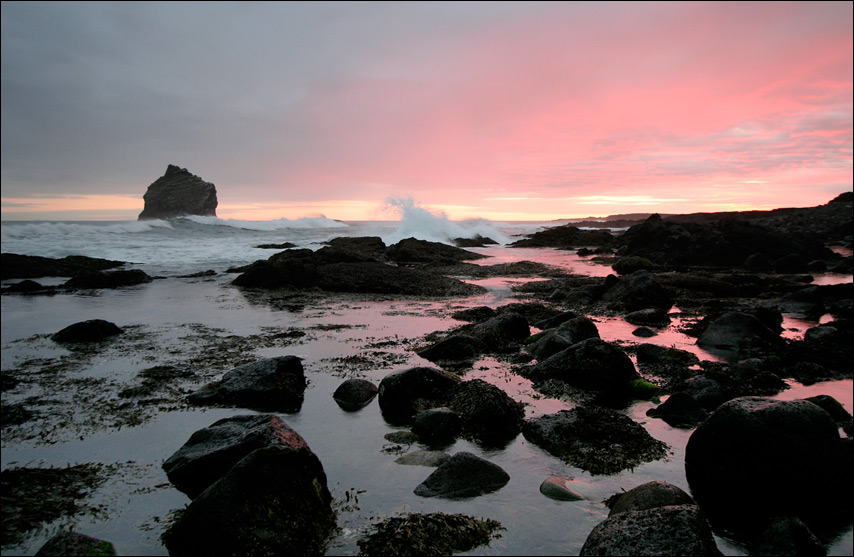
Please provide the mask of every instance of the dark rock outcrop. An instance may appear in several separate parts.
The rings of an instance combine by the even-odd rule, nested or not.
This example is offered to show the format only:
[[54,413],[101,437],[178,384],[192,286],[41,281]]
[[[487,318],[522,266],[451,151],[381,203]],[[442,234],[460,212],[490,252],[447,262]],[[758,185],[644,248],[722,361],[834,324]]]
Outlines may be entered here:
[[717,548],[710,528],[699,508],[694,504],[657,507],[650,509],[619,513],[598,524],[590,533],[579,554],[583,556],[616,555],[650,555],[679,557],[684,555],[703,556],[718,556],[723,555]]
[[116,555],[115,548],[111,542],[105,541],[70,530],[63,530],[52,537],[34,554],[38,557],[82,555],[112,556]]
[[302,365],[301,359],[295,356],[280,356],[243,365],[233,369],[225,374],[221,380],[207,385],[189,395],[187,399],[191,404],[206,405],[228,405],[265,411],[296,412],[301,408],[305,389],[307,385]]
[[665,506],[682,505],[691,505],[696,503],[685,491],[674,485],[663,481],[653,481],[641,485],[626,492],[621,495],[609,505],[610,509],[609,517],[624,512],[631,512]]
[[462,421],[459,415],[450,409],[445,407],[440,408],[435,408],[423,411],[416,415],[412,427],[412,432],[419,436],[419,441],[423,442],[429,445],[443,445],[452,442],[460,433],[462,426]]
[[528,420],[524,424],[522,433],[526,439],[570,464],[588,471],[593,474],[613,474],[640,464],[660,459],[667,455],[667,445],[655,439],[639,424],[624,415],[603,407],[589,406],[579,406],[573,409]]
[[526,370],[522,370],[523,375],[535,381],[550,379],[558,379],[580,388],[617,395],[629,391],[632,381],[640,378],[630,358],[617,346],[597,338],[591,338],[575,344],[555,354]]
[[163,535],[163,540],[171,556],[194,555],[322,555],[336,525],[336,518],[322,465],[312,451],[296,451],[274,444],[252,451],[194,499]]
[[610,246],[614,238],[609,232],[601,230],[589,231],[570,225],[563,225],[544,229],[532,234],[529,238],[516,241],[509,245],[513,247],[549,247],[566,248],[588,246]]
[[138,269],[133,270],[103,271],[82,274],[74,277],[63,283],[63,287],[68,288],[88,289],[117,288],[149,283],[153,281],[153,278],[143,271]]
[[518,313],[513,312],[500,314],[482,323],[476,325],[470,330],[470,335],[484,343],[488,352],[504,353],[515,351],[519,346],[530,334],[530,329],[527,319]]
[[704,420],[708,416],[708,412],[689,394],[685,392],[677,392],[670,396],[666,401],[655,408],[652,408],[647,411],[647,416],[659,418],[674,427],[684,427],[688,428],[696,426]]
[[779,335],[770,329],[758,318],[745,312],[728,312],[711,322],[706,330],[702,333],[697,342],[698,346],[724,354],[729,354],[742,357],[752,355],[755,351],[772,346],[782,346],[782,340]]
[[[809,525],[827,526],[835,521],[850,521],[850,500],[846,494],[851,493],[852,479],[850,471],[854,466],[854,438],[839,438],[838,426],[826,411],[810,401],[780,401],[759,397],[742,397],[724,403],[695,430],[686,445],[685,462],[686,476],[695,498],[713,523],[752,538],[764,529],[770,517],[780,515],[796,516]],[[811,481],[804,489],[790,489],[792,470]]]
[[95,319],[76,323],[68,326],[51,336],[51,340],[60,343],[86,343],[97,342],[120,334],[124,331],[115,324],[105,320],[99,319]]
[[500,466],[467,452],[459,452],[443,463],[414,490],[415,494],[424,497],[438,497],[452,499],[470,498],[498,490],[508,482],[510,477]]
[[145,205],[137,220],[167,219],[191,215],[204,216],[216,216],[216,208],[218,203],[214,184],[204,181],[199,177],[192,174],[186,169],[169,164],[164,175],[150,185],[143,197]]
[[255,450],[272,446],[276,446],[292,452],[311,453],[308,445],[302,437],[278,416],[271,414],[260,414],[256,415],[240,415],[218,420],[208,427],[194,432],[185,444],[161,465],[170,481],[178,489],[194,499],[241,460]]
[[15,278],[35,278],[52,276],[63,277],[71,277],[86,273],[110,269],[122,266],[125,262],[80,256],[67,256],[59,259],[37,256],[22,255],[10,253],[1,253],[0,258],[0,276],[3,280]]
[[554,329],[546,331],[527,346],[527,351],[539,360],[544,360],[557,353],[579,342],[592,338],[599,338],[599,332],[594,322],[586,316],[579,316],[563,322]]
[[441,369],[428,367],[415,367],[389,374],[380,381],[378,401],[384,418],[391,423],[398,424],[410,423],[416,414],[425,410],[443,405],[452,389],[461,382],[460,378]]
[[486,347],[484,343],[478,339],[468,335],[453,335],[425,349],[418,352],[418,355],[430,361],[441,365],[444,363],[456,363],[472,361],[485,351]]
[[373,526],[375,531],[357,541],[361,555],[449,555],[470,550],[478,546],[486,544],[494,537],[500,537],[495,531],[503,529],[499,522],[487,519],[477,519],[461,514],[448,515],[440,512],[425,514],[412,513],[405,516],[388,518]]
[[480,379],[475,379],[458,383],[449,394],[448,407],[461,417],[463,435],[477,442],[489,445],[501,445],[517,437],[521,430],[524,419],[524,407],[499,388]]
[[628,275],[621,277],[605,290],[601,297],[605,301],[611,305],[622,308],[628,311],[634,311],[649,308],[659,308],[665,310],[669,309],[673,304],[673,299],[669,292],[646,270],[639,270]]
[[351,378],[346,380],[337,388],[333,394],[333,398],[340,407],[347,411],[355,411],[362,408],[372,401],[378,392],[378,387],[368,380],[357,378]]

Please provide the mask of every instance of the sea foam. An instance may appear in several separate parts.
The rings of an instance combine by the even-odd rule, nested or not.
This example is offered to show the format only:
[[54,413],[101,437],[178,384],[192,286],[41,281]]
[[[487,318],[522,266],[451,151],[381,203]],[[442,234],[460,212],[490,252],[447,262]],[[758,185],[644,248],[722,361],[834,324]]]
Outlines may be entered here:
[[444,212],[433,212],[419,205],[410,197],[390,198],[386,200],[386,212],[396,213],[400,219],[397,229],[383,238],[384,242],[388,245],[394,244],[403,239],[413,237],[418,239],[449,244],[453,244],[455,238],[475,238],[479,235],[485,238],[489,238],[501,244],[507,244],[512,240],[498,229],[499,224],[483,219],[471,219],[460,221],[451,221]]

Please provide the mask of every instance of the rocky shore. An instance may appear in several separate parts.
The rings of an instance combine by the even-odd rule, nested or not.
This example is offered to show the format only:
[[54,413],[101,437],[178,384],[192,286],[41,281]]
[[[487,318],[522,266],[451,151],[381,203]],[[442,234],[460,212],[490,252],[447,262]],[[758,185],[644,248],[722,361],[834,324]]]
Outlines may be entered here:
[[[622,411],[638,400],[654,401],[647,416],[691,433],[683,461],[691,495],[665,482],[652,482],[608,499],[609,517],[592,530],[580,554],[719,555],[712,532],[724,533],[755,554],[803,554],[823,551],[827,539],[850,524],[851,466],[854,462],[852,417],[831,396],[784,402],[772,398],[794,381],[803,384],[851,378],[854,283],[814,285],[813,273],[852,274],[852,196],[849,192],[820,207],[762,213],[649,217],[619,233],[554,226],[513,245],[574,250],[614,270],[606,277],[580,276],[534,262],[479,266],[480,253],[412,238],[387,246],[377,237],[337,238],[319,250],[289,249],[228,272],[230,286],[263,307],[315,304],[330,308],[364,299],[426,300],[469,297],[485,292],[471,281],[491,277],[517,277],[519,301],[495,307],[471,307],[451,314],[461,325],[424,335],[411,347],[428,365],[392,369],[377,382],[351,377],[341,381],[333,399],[345,412],[362,413],[375,399],[384,421],[398,430],[392,446],[422,446],[424,462],[435,470],[412,490],[418,497],[454,501],[500,493],[511,477],[500,465],[466,451],[443,452],[460,439],[487,452],[501,449],[520,437],[585,474],[608,476],[668,457],[673,449]],[[161,465],[173,485],[192,499],[163,529],[163,542],[171,554],[324,554],[341,524],[323,464],[304,438],[281,417],[302,412],[307,384],[301,357],[240,358],[215,352],[213,341],[192,368],[151,367],[104,409],[115,421],[146,420],[146,409],[213,407],[248,411],[198,430]],[[33,258],[3,253],[3,278],[28,279],[2,289],[3,296],[38,296],[148,284],[160,279],[107,260]],[[379,523],[357,543],[365,554],[394,554],[406,540],[415,540],[421,554],[444,554],[471,549],[500,535],[501,523],[458,514],[414,513]],[[538,396],[572,403],[570,409],[526,419],[524,406],[496,385],[466,376],[483,357],[507,363],[512,373],[530,382]],[[134,332],[101,320],[87,320],[57,331],[50,339],[82,360],[115,343],[134,343]],[[5,394],[35,380],[24,369],[3,369],[3,441],[32,435],[42,407],[37,399],[7,404]],[[24,521],[36,492],[6,496],[16,476],[39,469],[3,470],[4,517],[3,545],[11,544],[45,518]],[[701,361],[691,352],[642,341],[666,329],[677,316],[696,344],[719,358]],[[637,343],[629,346],[603,340],[595,319],[618,317],[636,326]],[[799,340],[783,336],[784,313],[823,319]],[[235,344],[288,347],[308,333],[294,328]],[[570,479],[551,478],[540,491],[556,501],[577,501]],[[81,539],[65,535],[50,547],[60,553]],[[45,286],[33,280],[45,276],[70,277],[59,286]],[[809,479],[809,487],[791,489],[792,471]]]

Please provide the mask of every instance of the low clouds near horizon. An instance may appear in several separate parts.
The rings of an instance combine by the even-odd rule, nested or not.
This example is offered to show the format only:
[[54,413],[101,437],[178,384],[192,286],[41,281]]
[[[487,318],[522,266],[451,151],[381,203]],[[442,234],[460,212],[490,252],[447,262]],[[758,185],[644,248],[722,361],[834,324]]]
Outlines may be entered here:
[[809,206],[824,203],[852,186],[852,2],[591,3],[516,2],[242,3],[69,3],[2,2],[2,190],[4,218],[33,200],[71,196],[137,200],[171,162],[217,184],[221,207],[249,217],[253,207],[278,207],[282,212],[329,209],[330,216],[379,203],[390,196],[407,195],[456,216],[565,216],[640,211],[682,212],[754,207]]

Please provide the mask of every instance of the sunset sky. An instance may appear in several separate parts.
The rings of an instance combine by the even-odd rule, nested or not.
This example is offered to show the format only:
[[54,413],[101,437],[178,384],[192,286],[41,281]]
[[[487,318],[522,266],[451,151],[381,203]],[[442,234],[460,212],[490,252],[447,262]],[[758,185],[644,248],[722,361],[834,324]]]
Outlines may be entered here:
[[318,215],[347,220],[394,218],[381,209],[387,199],[405,197],[453,219],[539,220],[640,212],[675,213],[816,206],[852,188],[852,50],[852,2],[448,2],[156,3],[2,2],[2,220],[136,220],[146,188],[173,163],[216,185],[221,218],[260,220]]

